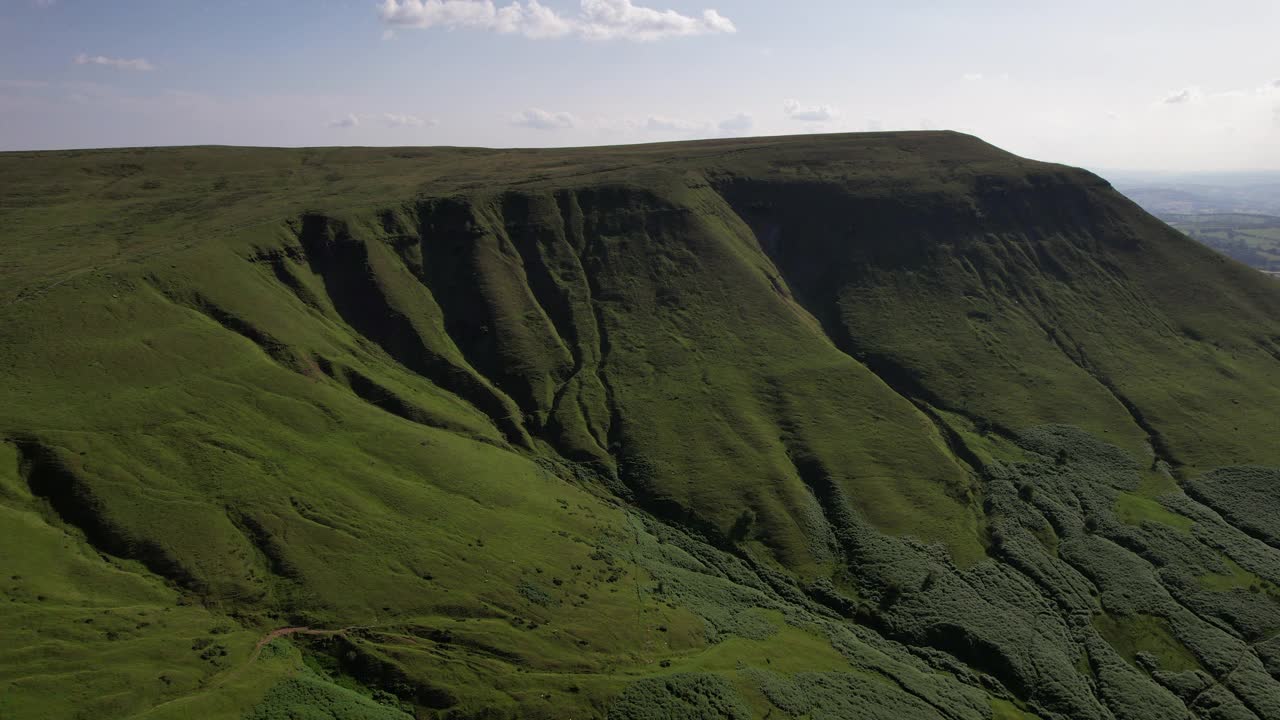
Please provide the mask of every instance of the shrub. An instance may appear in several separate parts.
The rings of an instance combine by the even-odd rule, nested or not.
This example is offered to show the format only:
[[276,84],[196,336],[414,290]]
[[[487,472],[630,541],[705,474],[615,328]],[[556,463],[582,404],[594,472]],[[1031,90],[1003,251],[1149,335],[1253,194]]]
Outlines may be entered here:
[[663,677],[643,679],[629,684],[610,706],[606,717],[610,720],[747,720],[752,717],[750,707],[728,680],[718,675],[707,673],[681,673]]

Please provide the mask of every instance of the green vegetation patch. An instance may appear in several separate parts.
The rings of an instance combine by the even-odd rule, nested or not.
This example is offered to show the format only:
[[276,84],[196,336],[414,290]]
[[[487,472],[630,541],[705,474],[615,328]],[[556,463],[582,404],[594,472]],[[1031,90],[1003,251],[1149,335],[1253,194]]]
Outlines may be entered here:
[[297,675],[274,686],[257,706],[244,716],[245,720],[410,720],[412,716],[402,711],[392,696],[384,696],[381,703],[357,692],[340,686],[304,667]]
[[1280,486],[1280,469],[1272,467],[1252,466],[1220,468],[1193,479],[1188,484],[1188,492],[1198,500],[1210,506],[1231,523],[1255,536],[1264,538],[1272,544],[1280,542],[1280,495],[1277,491]]
[[1230,558],[1224,556],[1223,563],[1227,568],[1227,572],[1201,575],[1198,579],[1200,586],[1208,590],[1216,592],[1228,592],[1236,590],[1248,590],[1252,592],[1263,592],[1275,596],[1280,595],[1280,589],[1270,582],[1247,570]]
[[1106,613],[1093,616],[1093,626],[1122,657],[1131,663],[1137,664],[1139,653],[1146,653],[1155,658],[1161,669],[1176,672],[1202,669],[1198,660],[1173,634],[1167,620],[1151,615],[1114,616]]
[[1143,523],[1150,522],[1162,524],[1176,529],[1185,533],[1189,533],[1194,524],[1192,520],[1169,510],[1155,500],[1132,493],[1120,493],[1116,500],[1115,511],[1118,518],[1124,523],[1140,527]]
[[1010,701],[996,698],[991,698],[992,720],[1037,720],[1038,716],[1024,711]]
[[847,718],[858,718],[862,720],[896,720],[900,718],[927,718],[944,717],[940,711],[921,698],[907,693],[884,693],[882,687],[893,682],[889,678],[867,673],[829,672],[805,672],[788,675],[766,671],[752,671],[747,674],[756,679],[764,695],[773,706],[790,716],[808,718],[812,720],[841,720]]
[[750,706],[730,681],[720,675],[708,673],[683,673],[661,677],[644,679],[629,684],[608,709],[607,720],[750,720],[752,714]]

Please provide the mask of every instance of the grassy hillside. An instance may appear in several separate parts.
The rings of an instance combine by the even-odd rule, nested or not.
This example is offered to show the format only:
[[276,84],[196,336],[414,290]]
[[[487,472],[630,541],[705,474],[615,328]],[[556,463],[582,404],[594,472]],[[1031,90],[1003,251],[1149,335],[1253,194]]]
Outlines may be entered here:
[[1233,486],[1264,496],[1280,415],[1280,287],[1172,231],[1086,172],[1021,159],[953,132],[759,139],[571,150],[185,148],[0,154],[0,508],[11,552],[0,556],[0,713],[7,717],[610,717],[1280,717],[1280,559],[1262,514],[1239,503]]

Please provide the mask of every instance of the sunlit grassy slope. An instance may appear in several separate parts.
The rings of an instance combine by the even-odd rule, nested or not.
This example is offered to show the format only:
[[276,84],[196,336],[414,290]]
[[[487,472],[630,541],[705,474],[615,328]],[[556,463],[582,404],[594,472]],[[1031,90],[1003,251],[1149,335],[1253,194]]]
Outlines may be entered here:
[[1163,717],[1230,712],[1280,718],[1276,600],[1280,556],[1230,491],[1237,474],[1254,491],[1280,459],[1275,406],[1280,399],[1280,288],[1171,231],[1086,172],[1024,160],[953,132],[763,139],[574,150],[192,148],[0,154],[0,525],[0,715],[19,717],[947,717]]

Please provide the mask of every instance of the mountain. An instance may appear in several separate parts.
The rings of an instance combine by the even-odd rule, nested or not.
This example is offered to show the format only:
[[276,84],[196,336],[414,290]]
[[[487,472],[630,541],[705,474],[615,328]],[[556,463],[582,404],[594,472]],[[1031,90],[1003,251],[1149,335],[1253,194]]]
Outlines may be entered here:
[[0,715],[17,718],[947,718],[1280,718],[1280,413],[1280,285],[1168,228],[1090,172],[1018,158],[964,134],[928,132],[791,137],[566,150],[173,148],[0,154],[0,534]]

